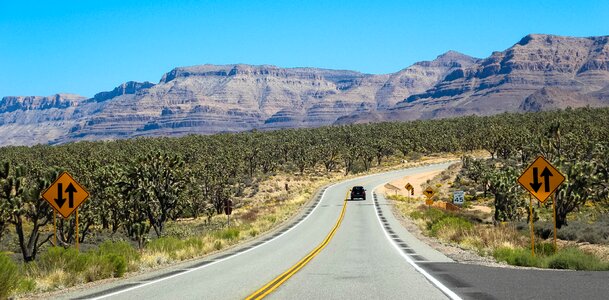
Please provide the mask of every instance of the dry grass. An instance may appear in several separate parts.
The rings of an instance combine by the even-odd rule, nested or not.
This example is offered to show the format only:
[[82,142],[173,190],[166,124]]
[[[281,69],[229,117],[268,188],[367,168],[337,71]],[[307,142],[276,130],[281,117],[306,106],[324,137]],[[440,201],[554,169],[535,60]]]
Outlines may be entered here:
[[526,247],[531,242],[528,238],[518,231],[515,227],[507,225],[498,226],[478,224],[474,228],[474,230],[464,235],[459,245],[467,249],[475,250],[481,255],[486,256],[491,255],[495,249],[502,247],[512,248],[513,249],[519,247]]
[[[439,210],[443,215],[439,217],[432,217],[426,214],[427,207],[421,205],[421,202],[403,201],[394,202],[394,204],[402,216],[408,217],[427,235],[432,235],[442,241],[460,246],[461,248],[473,250],[483,256],[487,256],[492,255],[495,249],[503,247],[511,248],[526,247],[530,242],[528,237],[524,235],[513,226],[508,224],[504,224],[497,226],[479,223],[473,220],[479,219],[471,211],[455,212],[442,212]],[[467,225],[463,222],[470,219]],[[430,228],[435,228],[434,233]]]
[[593,244],[583,243],[567,242],[563,242],[562,248],[563,247],[576,246],[586,253],[591,254],[601,259],[602,261],[609,262],[609,245],[605,244]]
[[[488,219],[492,219],[492,210],[483,205],[475,206],[479,209],[464,209],[458,212],[450,212],[433,209],[429,210],[426,206],[422,205],[422,200],[410,201],[402,196],[388,196],[393,202],[399,213],[411,219],[425,234],[454,245],[477,252],[480,256],[491,256],[514,265],[548,268],[561,268],[583,270],[605,270],[609,268],[609,245],[604,245],[559,241],[559,252],[554,253],[552,244],[541,239],[536,239],[536,252],[540,258],[531,257],[530,252],[530,236],[525,232],[518,229],[515,224],[503,223],[496,226],[488,223]],[[445,193],[450,195],[450,189],[441,190],[453,180],[456,168],[442,173],[426,183],[439,188],[440,197],[446,197]]]
[[[234,199],[236,206],[230,221],[230,227],[226,226],[226,215],[217,215],[209,219],[204,217],[183,219],[167,223],[166,228],[167,237],[153,238],[139,253],[137,259],[129,261],[127,271],[132,272],[141,272],[166,266],[181,261],[198,258],[214,253],[256,237],[287,221],[300,210],[319,188],[326,185],[351,178],[374,173],[438,162],[448,159],[454,159],[458,157],[454,155],[438,155],[424,158],[420,161],[409,163],[402,163],[400,158],[395,157],[385,160],[380,167],[374,167],[368,172],[344,176],[342,171],[327,173],[320,168],[303,174],[279,174],[255,183],[252,187],[245,190],[243,199]],[[58,268],[47,271],[33,271],[28,273],[33,287],[20,291],[20,296],[29,295],[33,292],[43,292],[61,289],[86,282],[115,276],[106,274],[108,270],[91,265],[79,273],[72,274],[69,270]]]
[[40,277],[35,280],[37,288],[37,290],[42,291],[52,290],[57,289],[61,289],[67,286],[67,282],[68,284],[70,279],[70,274],[61,269],[57,269],[47,275]]
[[[436,209],[434,214],[429,214],[422,198],[408,200],[403,197],[389,195],[389,199],[398,200],[393,203],[400,214],[411,219],[426,235],[433,235],[440,240],[460,246],[461,248],[473,250],[484,256],[492,255],[494,250],[501,247],[514,248],[526,246],[530,240],[513,226],[505,224],[495,226],[481,223],[481,221],[487,219],[489,215],[489,211],[467,210],[463,209],[457,212],[449,212]],[[437,187],[440,198],[446,198],[450,193],[448,187],[460,168],[460,163],[452,166],[447,170],[426,181],[427,184]],[[454,219],[441,221],[446,217]]]

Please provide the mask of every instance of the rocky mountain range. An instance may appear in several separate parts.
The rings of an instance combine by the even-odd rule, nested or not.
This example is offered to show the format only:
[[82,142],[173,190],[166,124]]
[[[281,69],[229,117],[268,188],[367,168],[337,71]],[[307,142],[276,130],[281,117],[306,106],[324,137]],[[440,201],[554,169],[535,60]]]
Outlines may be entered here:
[[39,143],[63,143],[72,141],[126,138],[141,136],[200,134],[285,128],[309,127],[336,124],[440,118],[474,114],[488,115],[509,111],[535,111],[571,107],[609,105],[609,36],[579,38],[548,35],[528,35],[507,50],[493,53],[487,58],[479,59],[452,51],[442,54],[432,61],[419,62],[395,73],[375,75],[352,71],[311,68],[283,68],[267,65],[205,65],[176,68],[165,74],[157,84],[146,82],[127,82],[107,92],[101,92],[90,98],[69,94],[57,94],[49,97],[29,96],[10,96],[0,99],[0,145],[29,145]]

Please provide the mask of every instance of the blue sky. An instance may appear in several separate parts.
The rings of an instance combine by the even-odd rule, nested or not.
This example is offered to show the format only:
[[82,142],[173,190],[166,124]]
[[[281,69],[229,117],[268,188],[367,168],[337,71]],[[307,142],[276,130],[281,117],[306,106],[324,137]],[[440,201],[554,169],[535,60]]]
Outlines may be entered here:
[[283,67],[305,66],[353,70],[376,74],[394,72],[421,60],[430,60],[449,49],[479,57],[486,57],[493,51],[508,48],[528,33],[544,33],[575,36],[609,35],[609,1],[331,1],[122,1],[110,0],[88,1],[18,1],[0,0],[0,95],[49,95],[59,92],[67,92],[90,96],[97,92],[110,89],[129,80],[158,82],[162,74],[177,66],[238,63],[257,64],[271,64]]

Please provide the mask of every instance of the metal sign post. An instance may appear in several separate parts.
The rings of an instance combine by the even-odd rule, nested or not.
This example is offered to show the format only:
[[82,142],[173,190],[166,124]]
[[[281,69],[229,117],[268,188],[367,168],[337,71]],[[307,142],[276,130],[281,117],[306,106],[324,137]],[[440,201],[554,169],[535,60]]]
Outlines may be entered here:
[[[520,185],[524,188],[541,203],[544,204],[549,197],[552,197],[554,225],[554,250],[557,251],[557,239],[556,216],[556,202],[555,191],[565,180],[564,176],[542,156],[539,156],[521,175],[517,180]],[[534,238],[533,222],[531,219],[532,243]],[[532,216],[532,201],[530,205],[531,214]],[[534,256],[534,243],[532,249]]]
[[232,213],[233,205],[233,201],[229,199],[227,199],[226,201],[225,199],[225,204],[224,211],[227,216],[227,227],[231,226],[230,225],[230,216]]
[[76,209],[75,216],[75,240],[76,250],[79,251],[79,232],[78,215],[78,209]]
[[[408,191],[410,191],[410,196],[414,196],[414,187],[409,183],[408,182],[405,186],[405,189]],[[408,197],[408,192],[407,195]],[[409,196],[408,198],[410,198]]]
[[531,251],[533,258],[535,255],[535,247],[534,228],[534,219],[532,205],[532,197],[533,196],[529,195],[530,205],[530,219],[531,237]]
[[86,189],[73,179],[73,177],[67,172],[63,172],[42,194],[42,198],[48,202],[54,209],[53,221],[54,225],[54,242],[57,247],[56,213],[59,213],[65,220],[73,213],[75,213],[75,234],[76,240],[75,244],[77,251],[79,248],[79,235],[78,212],[78,207],[88,199],[89,195]]
[[554,193],[552,196],[553,209],[554,223],[554,252],[557,252],[557,233],[556,214],[556,198]]
[[423,193],[427,198],[426,203],[429,207],[434,204],[433,203],[432,197],[433,197],[435,193],[431,187],[427,187],[423,192]]
[[56,220],[56,214],[57,214],[55,210],[53,210],[53,223],[54,235],[53,246],[57,247],[57,237]]

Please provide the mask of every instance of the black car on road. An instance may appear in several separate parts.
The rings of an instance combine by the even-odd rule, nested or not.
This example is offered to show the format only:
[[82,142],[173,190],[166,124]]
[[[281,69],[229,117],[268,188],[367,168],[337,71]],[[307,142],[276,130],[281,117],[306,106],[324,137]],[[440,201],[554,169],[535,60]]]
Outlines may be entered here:
[[350,198],[351,200],[358,199],[366,200],[366,190],[361,186],[353,186],[351,190],[351,194]]

